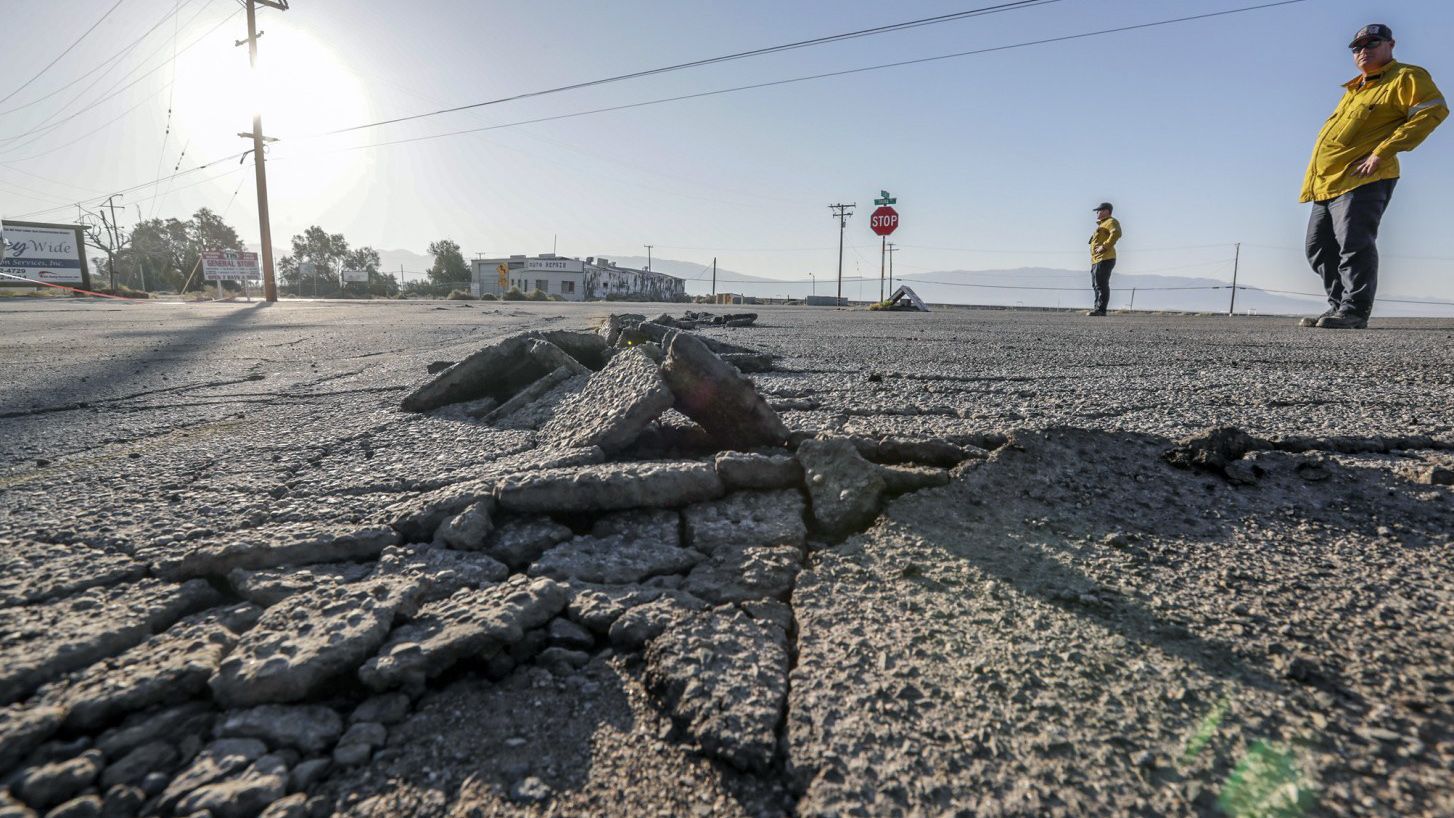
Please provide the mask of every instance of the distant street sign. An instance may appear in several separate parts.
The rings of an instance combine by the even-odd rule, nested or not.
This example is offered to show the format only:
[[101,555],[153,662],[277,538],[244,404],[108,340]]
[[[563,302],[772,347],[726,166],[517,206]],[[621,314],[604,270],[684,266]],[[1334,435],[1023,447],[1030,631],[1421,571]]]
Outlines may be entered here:
[[367,270],[341,270],[342,280],[346,283],[356,282],[367,283],[369,280],[369,274]]
[[874,233],[881,236],[888,236],[895,231],[899,223],[899,216],[893,207],[885,205],[878,208],[871,214],[870,226]]
[[260,279],[259,255],[255,252],[225,250],[221,251],[205,251],[201,254],[205,279],[216,281],[226,280],[251,281]]

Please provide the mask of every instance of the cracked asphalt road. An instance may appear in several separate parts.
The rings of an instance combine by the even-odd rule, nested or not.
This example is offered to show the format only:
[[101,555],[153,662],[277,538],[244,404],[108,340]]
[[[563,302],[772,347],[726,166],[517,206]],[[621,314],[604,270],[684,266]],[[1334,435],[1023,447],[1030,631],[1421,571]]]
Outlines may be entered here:
[[[949,310],[923,315],[760,307],[759,327],[709,333],[781,355],[779,370],[753,377],[791,429],[895,436],[1009,435],[1012,443],[947,486],[899,498],[870,530],[812,556],[791,599],[799,633],[778,770],[745,775],[684,750],[640,690],[639,671],[626,657],[598,658],[571,684],[605,690],[582,701],[569,687],[473,692],[468,678],[431,693],[377,764],[335,781],[348,814],[696,814],[803,815],[1218,814],[1248,799],[1305,798],[1308,815],[1449,815],[1454,806],[1454,496],[1427,476],[1454,461],[1454,320],[1377,320],[1368,332],[1304,331],[1287,318],[1142,315],[1094,319],[1059,313]],[[449,479],[526,446],[523,436],[395,410],[432,361],[459,359],[491,339],[530,328],[585,328],[612,312],[680,313],[679,305],[425,303],[131,304],[0,302],[0,511],[5,531],[44,542],[110,544],[136,553],[182,548],[189,540],[278,520],[323,524],[363,521],[408,486]],[[1255,478],[1243,482],[1170,468],[1158,456],[1172,440],[1225,424],[1268,439],[1363,440],[1368,451],[1254,452]],[[520,773],[521,759],[479,736],[527,739],[529,770],[556,789],[543,804],[504,800],[485,784]],[[538,701],[545,730],[490,724],[496,709]],[[1397,449],[1375,439],[1426,434],[1445,448]]]

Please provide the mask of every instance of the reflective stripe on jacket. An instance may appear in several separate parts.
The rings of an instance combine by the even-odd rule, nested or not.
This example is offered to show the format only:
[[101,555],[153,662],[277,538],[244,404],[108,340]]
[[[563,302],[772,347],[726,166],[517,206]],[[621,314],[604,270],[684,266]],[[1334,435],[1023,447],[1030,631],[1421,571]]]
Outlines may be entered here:
[[[1426,69],[1396,62],[1387,63],[1377,74],[1357,78],[1345,84],[1346,93],[1319,133],[1300,197],[1302,202],[1330,200],[1369,182],[1398,177],[1401,171],[1395,154],[1415,148],[1449,115],[1449,107]],[[1371,176],[1358,176],[1353,169],[1372,153],[1382,160],[1380,168]]]
[[[1099,223],[1089,242],[1091,249],[1092,264],[1116,258],[1115,245],[1122,235],[1122,230],[1119,223],[1115,218],[1111,217]],[[1099,252],[1095,249],[1099,246],[1103,249]]]

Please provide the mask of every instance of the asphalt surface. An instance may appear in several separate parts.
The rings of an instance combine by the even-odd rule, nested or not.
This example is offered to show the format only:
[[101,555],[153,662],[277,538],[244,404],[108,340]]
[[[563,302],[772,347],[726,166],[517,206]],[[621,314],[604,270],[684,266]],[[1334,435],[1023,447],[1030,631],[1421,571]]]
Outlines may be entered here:
[[[900,497],[868,531],[813,554],[791,597],[797,628],[780,765],[768,773],[742,773],[684,748],[641,690],[640,670],[627,656],[599,656],[573,681],[455,679],[426,696],[374,766],[337,780],[338,810],[351,814],[975,815],[1212,814],[1454,815],[1454,491],[1428,476],[1454,460],[1454,319],[1376,319],[1366,332],[1298,329],[1289,318],[950,310],[922,314],[760,307],[758,326],[706,334],[780,355],[778,371],[752,376],[791,430],[918,437],[1007,435],[1009,444],[947,486]],[[2,299],[0,303],[0,528],[42,543],[113,545],[141,557],[182,548],[190,540],[282,520],[322,526],[366,521],[411,481],[456,479],[523,446],[521,434],[396,410],[431,362],[458,360],[493,339],[525,329],[588,329],[612,312],[681,313],[683,305],[424,303],[132,304]],[[1229,425],[1273,441],[1311,438],[1311,452],[1253,452],[1240,479],[1170,468],[1160,457],[1175,439]],[[499,751],[505,738],[523,743],[550,795],[541,800],[502,797],[522,771],[518,754]]]

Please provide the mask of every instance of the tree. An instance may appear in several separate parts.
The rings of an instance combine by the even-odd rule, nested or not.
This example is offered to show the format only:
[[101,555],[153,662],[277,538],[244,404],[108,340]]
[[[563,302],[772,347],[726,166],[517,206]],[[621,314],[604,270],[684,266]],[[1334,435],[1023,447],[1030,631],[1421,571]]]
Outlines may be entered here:
[[375,295],[392,297],[399,292],[398,280],[392,275],[380,273],[379,268],[381,262],[378,251],[371,247],[365,246],[347,252],[342,267],[349,270],[364,271],[368,273],[367,291],[371,295]]
[[[290,286],[295,295],[315,295],[319,296],[336,295],[341,291],[338,272],[349,254],[348,243],[342,234],[330,234],[317,225],[308,228],[304,233],[293,236],[291,240],[292,252],[279,261],[278,266],[286,286]],[[305,272],[307,264],[312,264],[311,271]]]
[[436,257],[434,262],[427,272],[432,282],[438,285],[453,285],[468,284],[470,277],[470,268],[463,257],[458,244],[450,239],[443,239],[432,243],[428,247],[428,252]]
[[174,218],[143,220],[132,229],[128,245],[116,254],[116,268],[119,277],[134,286],[150,289],[200,289],[206,285],[200,265],[202,251],[230,250],[243,251],[244,245],[236,230],[210,209],[201,208],[186,222]]

